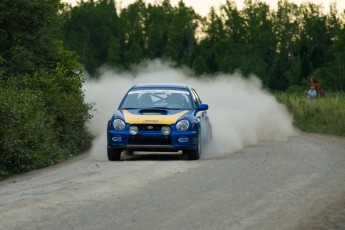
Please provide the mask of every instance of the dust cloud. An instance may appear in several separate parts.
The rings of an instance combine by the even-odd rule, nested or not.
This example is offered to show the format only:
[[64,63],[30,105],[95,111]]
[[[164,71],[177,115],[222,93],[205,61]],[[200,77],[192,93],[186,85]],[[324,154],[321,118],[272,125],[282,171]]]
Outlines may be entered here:
[[293,126],[293,118],[284,106],[276,101],[275,97],[263,89],[261,82],[257,77],[253,76],[246,78],[242,77],[240,73],[231,74],[218,74],[210,78],[206,76],[198,78],[194,77],[192,71],[187,68],[183,69],[173,67],[172,63],[156,60],[154,61],[146,62],[133,68],[133,71],[122,73],[117,71],[104,68],[101,70],[101,77],[97,80],[87,80],[84,85],[85,97],[86,102],[94,104],[92,113],[93,117],[89,124],[89,129],[95,137],[91,151],[92,156],[98,160],[107,160],[106,153],[106,128],[108,119],[112,116],[123,96],[132,85],[140,83],[186,83],[192,86],[196,90],[203,102],[209,105],[208,114],[212,123],[213,133],[213,141],[204,149],[201,159],[203,159],[221,156],[239,151],[245,147],[257,144],[260,141],[284,141],[290,136],[295,135],[296,130]]

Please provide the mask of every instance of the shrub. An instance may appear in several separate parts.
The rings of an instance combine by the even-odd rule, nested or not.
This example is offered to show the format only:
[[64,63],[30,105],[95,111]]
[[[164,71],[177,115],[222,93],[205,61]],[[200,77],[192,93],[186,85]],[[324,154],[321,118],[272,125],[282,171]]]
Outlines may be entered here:
[[345,114],[345,93],[341,92],[327,92],[326,97],[320,98],[311,101],[307,99],[305,95],[301,93],[297,94],[279,93],[276,95],[278,100],[279,101],[287,106],[290,111],[294,116],[294,123],[296,127],[303,131],[330,134],[342,136],[345,136],[345,124],[344,120]]
[[23,172],[27,171],[48,165],[54,162],[55,155],[59,152],[54,140],[55,138],[54,132],[50,125],[51,118],[45,113],[43,100],[29,91],[22,91],[1,89],[0,94],[0,168],[1,174],[9,174]]
[[13,174],[40,168],[57,162],[79,153],[89,145],[91,137],[86,128],[86,122],[90,117],[88,111],[91,107],[85,103],[82,88],[81,68],[76,56],[71,52],[64,50],[62,41],[59,40],[63,18],[61,14],[64,5],[58,0],[51,1],[43,0],[28,1],[22,0],[13,0],[0,2],[0,27],[2,32],[0,38],[0,178]]

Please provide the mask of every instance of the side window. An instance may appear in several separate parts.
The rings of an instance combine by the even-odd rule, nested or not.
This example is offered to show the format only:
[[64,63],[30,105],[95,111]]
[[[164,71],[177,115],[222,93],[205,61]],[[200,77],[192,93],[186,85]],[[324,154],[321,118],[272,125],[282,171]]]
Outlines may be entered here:
[[192,93],[194,102],[197,107],[199,104],[201,104],[201,101],[198,95],[194,89],[192,89]]

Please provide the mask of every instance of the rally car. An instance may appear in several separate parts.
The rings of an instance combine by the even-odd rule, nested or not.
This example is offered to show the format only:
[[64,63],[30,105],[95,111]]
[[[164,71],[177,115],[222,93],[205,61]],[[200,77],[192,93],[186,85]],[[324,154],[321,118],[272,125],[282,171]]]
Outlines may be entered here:
[[202,146],[212,139],[212,128],[206,110],[208,110],[208,105],[202,103],[201,99],[193,88],[186,84],[164,84],[139,84],[130,88],[122,100],[118,108],[108,122],[107,131],[107,153],[109,161],[115,161],[120,160],[121,154],[124,150],[132,154],[134,151],[149,152],[179,152],[186,155],[189,160],[198,160],[200,157]]

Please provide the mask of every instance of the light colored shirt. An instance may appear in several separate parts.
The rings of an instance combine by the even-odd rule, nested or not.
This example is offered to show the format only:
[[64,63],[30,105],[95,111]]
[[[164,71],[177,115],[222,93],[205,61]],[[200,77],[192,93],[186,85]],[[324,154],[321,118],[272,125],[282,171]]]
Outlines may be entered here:
[[317,93],[315,89],[311,89],[307,92],[308,98],[308,99],[313,100],[317,98]]

